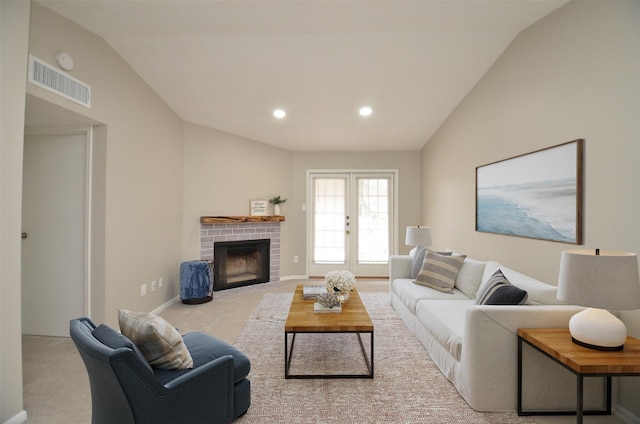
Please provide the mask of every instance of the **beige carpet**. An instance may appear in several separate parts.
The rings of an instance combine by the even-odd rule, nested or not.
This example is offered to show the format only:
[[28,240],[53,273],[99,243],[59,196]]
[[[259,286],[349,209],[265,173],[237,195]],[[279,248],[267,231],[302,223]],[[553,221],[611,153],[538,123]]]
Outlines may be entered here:
[[[289,304],[276,304],[275,298],[286,299],[298,283],[315,284],[316,280],[294,280],[243,287],[214,293],[214,301],[199,305],[172,304],[160,314],[183,332],[204,331],[231,343],[241,343],[252,359],[253,405],[246,416],[237,421],[244,423],[294,422],[325,423],[337,421],[320,411],[326,406],[351,424],[374,422],[398,423],[410,416],[419,415],[412,423],[487,422],[483,414],[474,414],[429,360],[426,352],[386,303],[388,280],[358,280],[358,288],[376,325],[375,380],[339,381],[320,380],[316,381],[283,380],[283,325]],[[79,354],[69,338],[23,336],[23,365],[24,407],[28,414],[28,424],[83,424],[91,422],[91,403],[88,378]],[[537,424],[575,424],[575,417],[534,417]],[[585,417],[585,424],[624,424],[623,420],[613,416],[597,417]],[[495,415],[496,422],[528,422],[511,416]],[[253,345],[250,339],[253,331],[260,333],[263,328],[270,333],[255,334],[264,340]],[[306,361],[298,347],[311,346],[300,339],[293,354]],[[369,292],[380,294],[375,305],[370,306]],[[447,408],[440,422],[434,408]],[[388,340],[399,340],[397,348],[390,347]],[[402,387],[391,386],[392,381],[402,382]],[[314,402],[302,402],[302,394]],[[422,379],[426,374],[431,380],[417,379],[418,374]],[[434,386],[443,391],[435,395]],[[273,328],[278,321],[281,327]]]
[[[468,406],[430,360],[424,348],[411,334],[389,305],[387,293],[362,293],[361,296],[374,323],[375,331],[375,379],[348,379],[284,380],[284,324],[291,300],[291,294],[265,294],[235,344],[248,355],[251,361],[252,403],[248,413],[237,422],[292,423],[296,422],[321,423],[340,422],[365,423],[533,423],[531,418],[518,416],[514,413],[478,413]],[[324,372],[334,369],[361,372],[366,371],[357,339],[354,335],[305,335],[297,336],[292,366],[298,367],[297,372],[304,372],[304,363],[312,363],[311,372]],[[362,336],[367,347],[367,336]]]

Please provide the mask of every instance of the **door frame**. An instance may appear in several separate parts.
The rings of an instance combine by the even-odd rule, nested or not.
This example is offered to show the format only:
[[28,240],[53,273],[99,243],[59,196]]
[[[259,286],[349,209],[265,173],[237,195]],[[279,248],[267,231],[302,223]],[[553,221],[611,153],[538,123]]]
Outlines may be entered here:
[[336,174],[360,174],[364,175],[377,174],[393,174],[393,201],[391,207],[393,216],[390,225],[390,250],[389,255],[394,255],[398,250],[397,231],[398,233],[398,222],[399,200],[398,202],[399,173],[398,169],[343,169],[323,168],[321,169],[307,169],[305,185],[306,194],[305,199],[306,221],[308,225],[306,225],[306,255],[305,273],[308,278],[310,275],[311,262],[313,258],[313,247],[312,242],[313,238],[312,229],[313,215],[311,181],[312,175],[317,174],[325,174],[328,176]]
[[83,258],[84,262],[84,301],[83,307],[85,316],[91,317],[91,308],[92,290],[91,278],[92,274],[91,263],[92,253],[91,249],[92,245],[92,193],[93,179],[92,170],[93,148],[93,126],[62,126],[58,127],[42,126],[25,127],[24,137],[33,136],[50,136],[83,135],[85,138],[86,146],[85,169],[85,203],[84,234],[85,234]]

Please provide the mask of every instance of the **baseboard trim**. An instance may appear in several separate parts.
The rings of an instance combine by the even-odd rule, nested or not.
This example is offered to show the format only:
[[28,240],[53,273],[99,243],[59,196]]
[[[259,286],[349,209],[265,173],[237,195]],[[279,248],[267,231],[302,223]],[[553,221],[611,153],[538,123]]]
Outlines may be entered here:
[[8,420],[3,423],[5,424],[21,424],[26,422],[27,420],[27,413],[24,409],[17,414],[12,417]]
[[292,275],[288,276],[281,276],[280,281],[296,280],[302,279],[306,279],[310,278],[306,275]]
[[640,417],[637,416],[625,408],[620,406],[619,404],[616,404],[614,412],[614,416],[615,415],[621,418],[625,422],[630,424],[635,423],[639,423],[640,421]]
[[180,299],[178,295],[167,302],[163,304],[151,311],[152,314],[156,314],[156,315],[160,313],[172,305],[180,301]]

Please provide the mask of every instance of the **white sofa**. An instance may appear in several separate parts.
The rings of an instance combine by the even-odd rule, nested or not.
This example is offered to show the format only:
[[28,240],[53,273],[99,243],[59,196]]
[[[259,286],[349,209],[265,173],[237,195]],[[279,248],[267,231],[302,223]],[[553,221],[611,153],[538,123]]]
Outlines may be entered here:
[[[479,411],[517,411],[517,332],[519,328],[567,328],[570,317],[583,308],[564,304],[556,299],[556,287],[534,279],[492,261],[487,262],[466,258],[457,276],[453,295],[414,283],[411,273],[412,258],[408,255],[396,255],[390,257],[390,303],[411,331],[422,343],[436,365],[472,408]],[[524,379],[523,410],[576,410],[576,379],[574,375],[525,344],[523,354],[523,373]],[[498,268],[514,286],[527,291],[528,298],[525,305],[475,305],[475,295]],[[585,409],[601,409],[605,407],[603,378],[586,378],[585,383]]]

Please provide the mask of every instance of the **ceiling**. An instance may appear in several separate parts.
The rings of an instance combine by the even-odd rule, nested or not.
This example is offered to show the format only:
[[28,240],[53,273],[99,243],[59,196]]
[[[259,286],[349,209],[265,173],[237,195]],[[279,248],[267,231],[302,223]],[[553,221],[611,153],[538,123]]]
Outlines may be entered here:
[[[205,0],[37,0],[42,4],[103,38],[159,95],[183,120],[294,151],[359,151],[420,150],[424,145],[513,40],[521,31],[564,4],[568,0],[442,0],[388,1],[238,0],[223,1]],[[365,104],[373,109],[373,113],[364,119],[357,112]],[[278,120],[271,114],[275,108],[285,109],[286,117]]]

